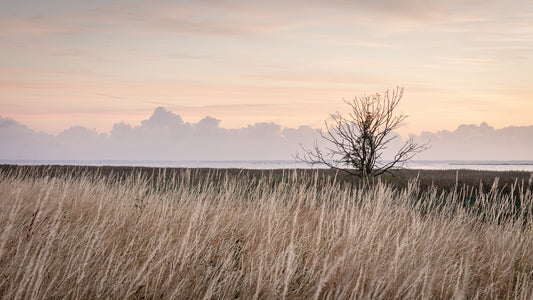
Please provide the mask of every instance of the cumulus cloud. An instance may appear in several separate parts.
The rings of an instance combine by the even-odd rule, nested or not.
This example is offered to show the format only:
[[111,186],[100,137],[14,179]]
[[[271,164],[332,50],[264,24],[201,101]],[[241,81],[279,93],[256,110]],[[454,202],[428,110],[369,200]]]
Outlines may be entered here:
[[48,155],[51,147],[41,147],[44,145],[52,145],[56,142],[53,136],[43,133],[37,133],[26,126],[8,118],[2,118],[0,115],[0,140],[2,145],[0,148],[0,158],[9,159],[30,159]]
[[426,160],[529,160],[533,159],[533,126],[511,126],[499,129],[495,129],[484,122],[479,125],[461,125],[455,130],[451,132],[446,130],[439,131],[435,133],[429,132],[423,132],[419,136],[415,136],[415,140],[422,141],[431,140],[431,148],[417,156],[417,159]]
[[195,123],[184,122],[181,116],[159,106],[150,117],[137,126],[132,126],[123,122],[116,123],[110,133],[100,133],[80,126],[72,127],[55,136],[43,133],[38,133],[19,123],[14,120],[0,117],[0,138],[6,146],[0,148],[0,159],[57,160],[287,160],[292,158],[299,147],[299,143],[312,144],[317,137],[317,131],[307,126],[296,128],[286,128],[274,123],[258,123],[239,129],[226,129],[219,126],[221,120],[208,116]]
[[[209,115],[195,123],[184,122],[181,116],[159,106],[150,117],[137,126],[133,126],[124,122],[116,123],[110,133],[99,133],[94,130],[79,126],[72,127],[56,135],[37,132],[14,120],[0,117],[0,159],[7,160],[157,160],[161,161],[202,160],[290,160],[300,148],[300,143],[311,148],[316,140],[320,141],[317,131],[309,126],[301,126],[297,128],[286,128],[274,123],[258,123],[237,129],[227,129],[219,126],[221,121]],[[485,123],[478,125],[462,125],[453,131],[424,132],[413,138],[421,143],[431,140],[431,148],[415,157],[420,160],[533,160],[533,126],[494,128]],[[399,136],[382,155],[384,159],[391,158],[395,150],[401,146],[402,140]]]

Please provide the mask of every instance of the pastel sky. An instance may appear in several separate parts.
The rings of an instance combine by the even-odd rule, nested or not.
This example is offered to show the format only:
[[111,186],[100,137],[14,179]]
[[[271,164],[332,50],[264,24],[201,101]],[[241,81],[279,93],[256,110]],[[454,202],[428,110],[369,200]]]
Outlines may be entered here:
[[345,108],[342,99],[404,86],[406,90],[399,111],[411,116],[399,133],[405,134],[444,129],[453,130],[460,124],[486,122],[495,127],[532,125],[533,110],[533,0],[435,1],[429,0],[235,1],[136,1],[0,0],[0,116],[17,120],[35,130],[56,134],[71,126],[78,125],[108,133],[118,120],[137,125],[160,105],[180,114],[186,122],[196,122],[208,115],[221,120],[220,127],[237,128],[258,122],[272,122],[294,128],[300,125],[320,126],[329,113]]

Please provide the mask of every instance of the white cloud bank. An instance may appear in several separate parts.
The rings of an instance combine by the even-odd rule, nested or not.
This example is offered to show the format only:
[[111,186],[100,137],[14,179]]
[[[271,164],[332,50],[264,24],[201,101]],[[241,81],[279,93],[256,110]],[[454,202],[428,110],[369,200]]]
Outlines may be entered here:
[[[291,160],[300,148],[299,143],[311,147],[318,137],[317,131],[308,126],[302,126],[298,128],[284,128],[274,123],[259,123],[238,129],[227,129],[219,127],[220,120],[208,116],[195,123],[185,123],[180,116],[159,106],[150,118],[142,121],[140,126],[132,126],[123,122],[115,124],[111,132],[102,134],[90,129],[78,126],[70,128],[57,135],[37,132],[11,119],[0,117],[0,159],[7,160]],[[421,142],[431,140],[431,148],[415,157],[420,160],[533,160],[533,126],[495,129],[483,122],[481,125],[460,125],[453,133],[445,130],[434,133],[426,132],[413,138]]]
[[308,126],[302,126],[296,129],[282,127],[274,123],[259,123],[238,129],[226,129],[219,127],[220,120],[207,116],[196,123],[185,123],[180,116],[159,106],[149,119],[142,121],[140,126],[132,126],[123,122],[115,124],[111,132],[102,135],[92,130],[78,126],[69,128],[56,136],[36,132],[13,120],[0,117],[0,140],[3,145],[0,149],[0,159],[9,160],[29,159],[34,160],[276,160],[291,159],[299,147],[299,143],[311,145],[317,138],[317,131]]
[[422,160],[426,159],[455,160],[533,160],[533,126],[512,126],[496,129],[484,122],[479,125],[460,125],[456,130],[451,132],[446,130],[439,131],[435,133],[428,132],[424,132],[420,135],[415,137],[415,140],[422,141],[431,140],[431,147],[428,151],[418,154],[417,159]]

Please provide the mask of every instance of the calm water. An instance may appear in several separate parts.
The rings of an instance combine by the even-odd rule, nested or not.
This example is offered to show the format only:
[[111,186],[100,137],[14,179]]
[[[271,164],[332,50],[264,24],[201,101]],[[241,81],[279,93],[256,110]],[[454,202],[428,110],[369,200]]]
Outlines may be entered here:
[[[81,161],[79,160],[49,160],[45,161],[41,160],[0,160],[0,164],[37,165],[77,165],[100,166],[133,166],[156,167],[175,167],[198,168],[233,168],[256,169],[279,169],[302,168],[327,168],[319,165],[311,166],[302,162],[286,160],[270,161],[128,161],[106,160]],[[412,161],[404,167],[411,169],[435,169],[439,170],[454,169],[464,169],[483,170],[506,171],[516,170],[521,171],[529,171],[533,172],[533,161]]]

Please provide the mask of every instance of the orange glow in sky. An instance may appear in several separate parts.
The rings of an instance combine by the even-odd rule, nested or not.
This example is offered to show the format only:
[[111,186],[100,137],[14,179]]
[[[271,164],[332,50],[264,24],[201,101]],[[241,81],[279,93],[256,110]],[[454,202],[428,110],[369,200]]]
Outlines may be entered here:
[[182,116],[185,121],[195,122],[208,115],[221,120],[221,127],[236,128],[259,122],[273,122],[290,127],[302,125],[320,126],[330,113],[344,108],[342,99],[404,86],[406,91],[399,110],[410,116],[400,133],[405,134],[456,128],[458,124],[486,122],[495,127],[533,125],[533,0],[501,1],[427,1],[423,0],[301,1],[96,1],[4,1],[0,6],[0,116],[12,118],[39,131],[57,133],[71,126],[80,125],[106,133],[120,120],[134,125],[148,117],[157,106],[163,106]]

